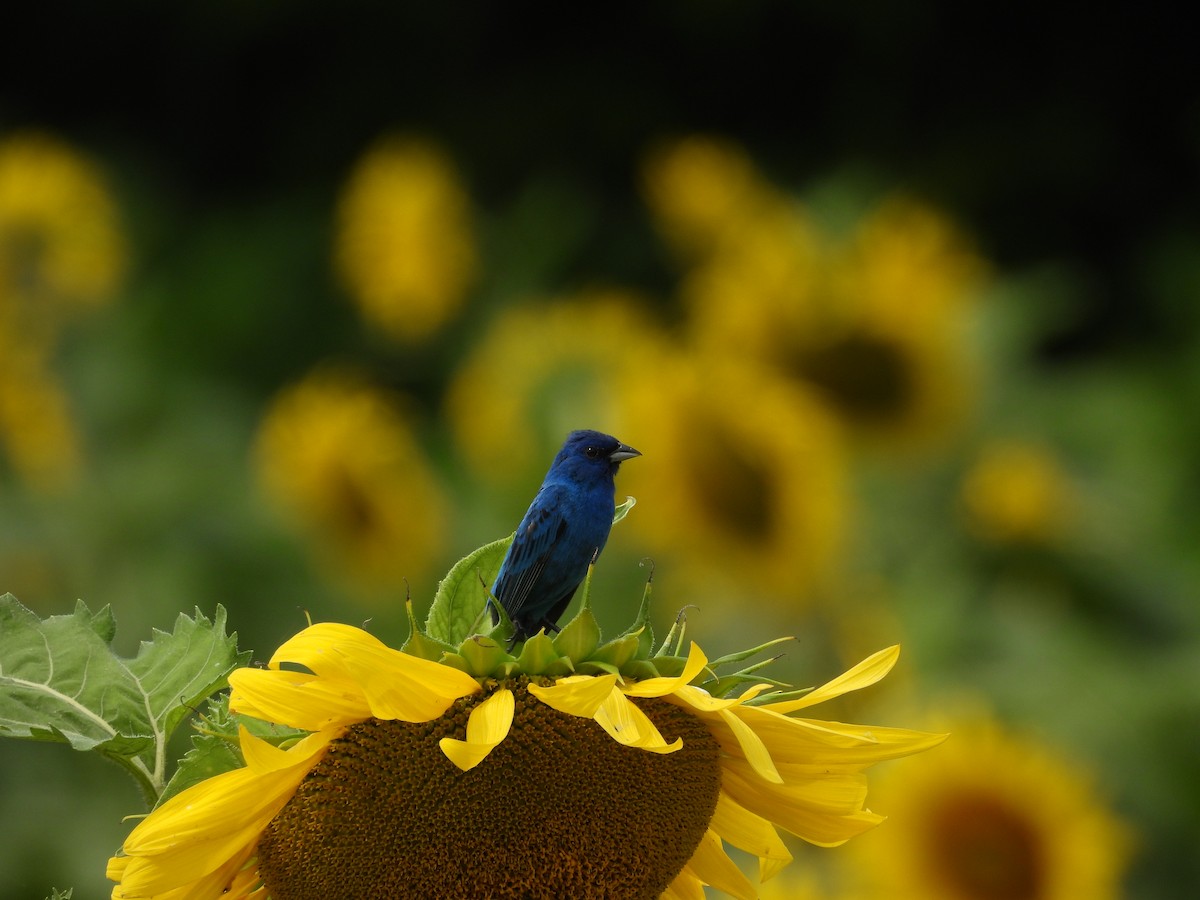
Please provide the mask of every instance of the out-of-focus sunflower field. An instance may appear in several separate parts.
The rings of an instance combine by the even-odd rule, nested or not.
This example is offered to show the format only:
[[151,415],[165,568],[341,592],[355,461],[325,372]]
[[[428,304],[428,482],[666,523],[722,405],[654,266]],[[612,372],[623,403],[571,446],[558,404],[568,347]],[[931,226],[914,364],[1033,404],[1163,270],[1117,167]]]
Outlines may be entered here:
[[[0,588],[43,617],[111,605],[125,656],[182,612],[225,610],[241,645],[262,661],[309,618],[363,624],[388,641],[404,640],[406,595],[422,613],[452,562],[514,528],[568,429],[598,427],[643,451],[617,475],[617,498],[637,497],[598,564],[591,594],[603,628],[628,624],[652,570],[656,629],[687,607],[688,631],[713,652],[793,634],[771,676],[815,685],[882,646],[904,645],[898,673],[840,708],[841,716],[950,732],[945,745],[872,776],[870,806],[889,820],[839,849],[792,847],[798,861],[768,885],[780,897],[1041,900],[1184,897],[1200,875],[1200,241],[1200,71],[1186,30],[1147,11],[1004,10],[982,23],[954,4],[659,3],[607,5],[557,27],[534,5],[150,4],[32,4],[15,16],[0,61]],[[84,898],[108,895],[103,868],[144,806],[117,767],[58,745],[0,740],[0,897],[41,899],[56,885]]]

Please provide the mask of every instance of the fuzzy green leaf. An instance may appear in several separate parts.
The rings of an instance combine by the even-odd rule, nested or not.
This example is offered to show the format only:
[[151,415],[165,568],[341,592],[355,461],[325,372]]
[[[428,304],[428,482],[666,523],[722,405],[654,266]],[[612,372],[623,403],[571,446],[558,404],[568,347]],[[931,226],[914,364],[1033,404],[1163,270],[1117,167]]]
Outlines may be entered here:
[[426,623],[425,633],[433,639],[456,647],[468,637],[487,627],[488,617],[486,610],[490,587],[493,583],[512,539],[511,535],[477,549],[454,565],[439,584]]
[[132,772],[151,801],[157,798],[166,781],[166,742],[176,727],[203,699],[225,685],[228,674],[250,656],[236,652],[236,635],[225,635],[225,610],[218,606],[212,623],[197,610],[195,619],[179,614],[172,634],[155,630],[151,641],[142,643],[134,659],[117,657],[110,645],[116,627],[108,607],[94,614],[80,601],[72,614],[41,619],[8,594],[0,598],[0,735],[70,744],[74,749],[98,751]]

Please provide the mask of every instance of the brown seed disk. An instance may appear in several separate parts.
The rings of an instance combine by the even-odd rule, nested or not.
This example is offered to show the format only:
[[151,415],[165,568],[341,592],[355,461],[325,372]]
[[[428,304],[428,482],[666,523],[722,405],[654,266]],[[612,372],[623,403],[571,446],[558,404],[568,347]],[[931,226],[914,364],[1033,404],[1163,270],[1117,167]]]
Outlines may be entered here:
[[440,737],[464,738],[467,714],[484,696],[459,700],[442,718],[426,723],[368,720],[352,727],[329,750],[262,835],[258,851],[259,872],[273,900],[327,900],[332,897],[375,898],[657,898],[692,855],[713,815],[721,783],[718,745],[702,721],[664,699],[635,700],[668,741],[683,737],[683,748],[665,755],[618,745],[593,721],[555,711],[528,694],[525,678],[506,685],[515,690],[516,708],[511,734],[478,766],[463,773],[437,747]]

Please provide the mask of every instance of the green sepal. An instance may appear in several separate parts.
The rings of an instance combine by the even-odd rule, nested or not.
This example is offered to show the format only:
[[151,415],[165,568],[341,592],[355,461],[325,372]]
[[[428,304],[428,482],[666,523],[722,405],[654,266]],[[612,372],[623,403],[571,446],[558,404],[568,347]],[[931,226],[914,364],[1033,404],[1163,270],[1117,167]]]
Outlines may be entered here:
[[489,636],[473,635],[463,641],[457,651],[467,664],[469,673],[478,678],[482,678],[501,674],[505,676],[515,668],[516,660],[506,652],[503,646]]
[[619,671],[635,658],[640,646],[640,632],[619,637],[601,646],[588,658],[588,662],[601,662],[609,664]]
[[687,661],[685,657],[660,655],[654,658],[650,661],[660,677],[678,677],[683,673]]
[[779,702],[786,702],[800,698],[810,693],[813,689],[811,686],[806,688],[784,691],[781,690],[766,692],[748,700],[744,701],[744,705],[757,706]]
[[644,680],[652,678],[660,677],[663,673],[659,671],[654,662],[650,660],[642,658],[635,658],[621,670],[622,676],[636,680]]
[[553,639],[554,648],[559,655],[568,657],[577,661],[588,658],[595,652],[601,638],[601,631],[593,613],[588,606],[584,606],[562,629]]
[[620,669],[610,663],[592,659],[578,664],[576,668],[577,673],[587,675],[607,674],[620,675]]
[[709,662],[709,666],[714,668],[742,661],[760,653],[776,645],[790,641],[794,641],[795,637],[787,636],[772,640],[753,648],[728,654]]
[[431,661],[440,661],[444,654],[453,652],[453,646],[430,637],[421,630],[417,624],[411,600],[407,600],[406,609],[409,626],[409,633],[408,637],[400,649],[404,653]]
[[71,900],[73,893],[73,888],[69,888],[64,891],[60,891],[56,888],[51,888],[51,894],[44,900]]
[[542,673],[542,675],[552,677],[564,677],[570,675],[577,674],[573,660],[569,657],[565,656],[560,656],[548,665]]
[[686,614],[688,609],[695,607],[685,606],[679,610],[673,623],[655,656],[687,656],[682,652],[686,633]]
[[639,642],[638,657],[648,657],[652,655],[654,647],[654,638],[650,618],[650,603],[652,591],[653,570],[646,582],[638,612],[634,622],[622,635],[639,634]]
[[561,657],[556,648],[556,642],[547,636],[544,631],[540,631],[526,641],[516,662],[518,670],[527,675],[543,675]]
[[632,496],[627,496],[623,502],[615,507],[612,523],[614,525],[622,520],[637,503],[636,499]]
[[779,689],[788,687],[787,683],[764,677],[747,674],[737,673],[719,677],[714,681],[705,683],[701,686],[714,697],[721,698],[727,696],[730,691],[742,684],[767,684]]
[[477,677],[469,665],[466,659],[457,653],[451,652],[444,654],[438,662],[443,665],[457,669],[467,674]]

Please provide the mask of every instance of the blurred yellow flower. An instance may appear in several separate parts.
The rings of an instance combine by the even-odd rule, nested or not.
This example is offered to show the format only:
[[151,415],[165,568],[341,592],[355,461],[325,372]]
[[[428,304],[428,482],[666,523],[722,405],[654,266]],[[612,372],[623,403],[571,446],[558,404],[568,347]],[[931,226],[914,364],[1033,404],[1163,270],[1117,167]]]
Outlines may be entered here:
[[810,872],[805,870],[802,863],[797,863],[758,887],[758,900],[832,900],[848,896],[843,894],[833,892],[822,887],[819,880]]
[[419,340],[436,331],[458,311],[477,268],[476,251],[471,232],[469,199],[448,157],[433,144],[416,139],[394,136],[379,140],[358,162],[343,189],[337,205],[334,253],[335,268],[365,319],[398,340]]
[[66,397],[52,375],[33,354],[23,353],[20,348],[8,347],[0,339],[0,459],[5,459],[12,471],[28,484],[42,490],[55,490],[66,486],[78,472],[80,465],[80,447]]
[[[97,167],[53,136],[27,131],[0,140],[0,332],[16,324],[29,331],[31,322],[40,326],[34,334],[21,334],[23,341],[33,338],[72,306],[92,307],[109,299],[125,267],[126,249],[114,202]],[[34,307],[15,314],[11,306],[17,303]]]
[[415,437],[412,426],[391,395],[360,378],[344,372],[321,371],[284,390],[272,403],[261,425],[256,447],[259,476],[270,497],[280,504],[308,536],[319,558],[337,573],[367,589],[397,587],[405,577],[416,577],[440,558],[446,530],[445,500],[436,478]]
[[477,473],[495,482],[520,483],[540,478],[566,432],[584,426],[622,435],[630,394],[657,395],[657,373],[661,359],[669,355],[666,337],[635,296],[618,290],[594,290],[543,305],[510,308],[501,315],[455,376],[447,393],[446,413],[461,453]]
[[1020,541],[1041,542],[1055,539],[1068,524],[1073,511],[1074,499],[1069,479],[1052,452],[1040,444],[1017,441],[997,441],[985,448],[966,475],[961,488],[961,496],[968,527],[983,539],[1001,542]]
[[53,373],[50,360],[62,325],[77,309],[96,306],[110,299],[125,266],[126,249],[115,203],[97,167],[66,144],[49,135],[31,131],[17,133],[0,140],[0,454],[14,473],[40,490],[61,488],[77,474],[80,463],[80,446],[66,396]]
[[850,877],[868,888],[865,896],[912,900],[1109,900],[1121,896],[1120,883],[1129,855],[1130,841],[1125,828],[1103,804],[1074,762],[1059,756],[1038,742],[1006,733],[994,722],[979,714],[941,725],[951,730],[951,737],[934,756],[882,777],[876,796],[889,813],[889,826],[855,842],[844,858]]
[[760,178],[752,162],[741,148],[729,141],[701,136],[694,136],[653,148],[643,167],[643,187],[646,198],[668,240],[684,253],[704,253],[710,251],[727,230],[753,219],[760,206],[775,204],[776,195]]
[[799,203],[760,179],[745,156],[723,143],[693,138],[652,156],[646,167],[646,197],[669,241],[693,251],[680,288],[692,340],[705,356],[743,355],[814,387],[857,436],[892,445],[919,445],[939,437],[961,420],[970,403],[971,371],[965,331],[970,300],[982,277],[983,264],[948,219],[909,198],[890,198],[863,219],[847,239],[836,240],[819,229]]
[[711,585],[729,575],[741,586],[795,598],[831,570],[844,540],[850,505],[845,451],[836,423],[803,386],[739,361],[673,356],[658,360],[652,375],[654,390],[627,394],[629,413],[621,433],[635,435],[643,454],[638,472],[631,467],[622,488],[635,496],[655,496],[654,504],[643,504],[629,520],[654,552],[665,552],[688,559],[687,569]]

